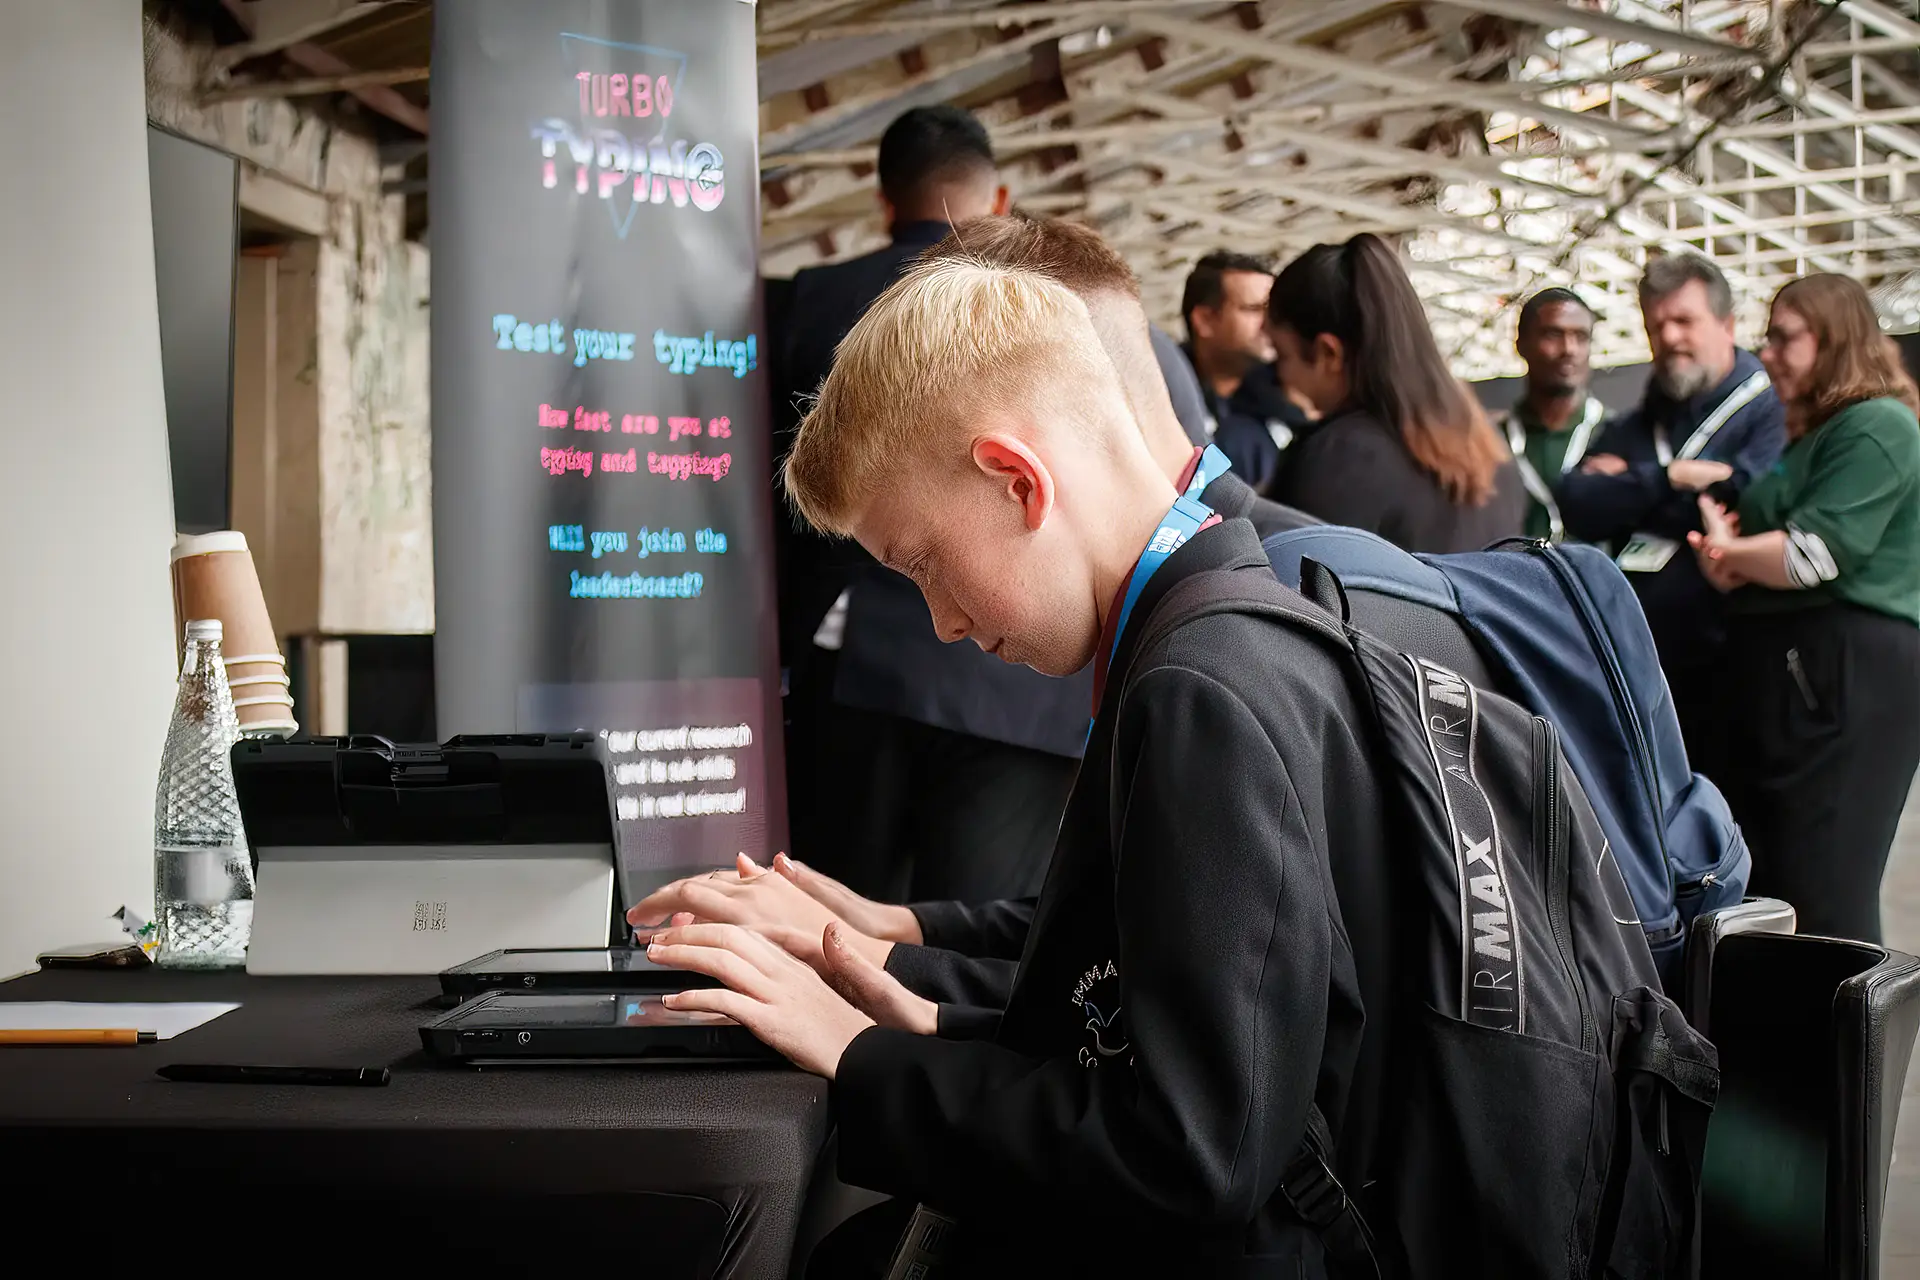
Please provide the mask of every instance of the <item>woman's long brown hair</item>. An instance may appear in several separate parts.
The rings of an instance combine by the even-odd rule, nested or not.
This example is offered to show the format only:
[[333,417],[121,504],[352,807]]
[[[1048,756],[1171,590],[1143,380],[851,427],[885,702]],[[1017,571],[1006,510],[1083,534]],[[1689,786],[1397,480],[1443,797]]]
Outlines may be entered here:
[[1316,245],[1287,266],[1277,277],[1270,296],[1269,322],[1291,328],[1304,348],[1323,332],[1338,337],[1344,350],[1349,382],[1349,407],[1362,409],[1398,430],[1407,449],[1420,466],[1434,476],[1454,503],[1480,507],[1493,496],[1496,472],[1511,454],[1473,395],[1445,366],[1419,297],[1396,253],[1376,235],[1362,233],[1342,246]]
[[1904,367],[1895,342],[1881,332],[1868,292],[1857,280],[1838,274],[1820,273],[1789,281],[1775,296],[1773,307],[1789,309],[1804,320],[1817,345],[1807,390],[1789,409],[1788,434],[1795,439],[1817,428],[1843,409],[1869,399],[1894,398],[1920,414],[1920,392]]

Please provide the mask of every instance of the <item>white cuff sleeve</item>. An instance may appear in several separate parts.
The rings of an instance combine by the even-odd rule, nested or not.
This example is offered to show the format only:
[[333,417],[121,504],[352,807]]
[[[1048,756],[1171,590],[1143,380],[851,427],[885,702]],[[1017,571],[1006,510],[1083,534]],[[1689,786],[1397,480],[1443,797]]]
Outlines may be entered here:
[[1838,567],[1826,545],[1819,535],[1805,531],[1789,524],[1786,531],[1785,568],[1790,579],[1798,588],[1811,589],[1839,577]]

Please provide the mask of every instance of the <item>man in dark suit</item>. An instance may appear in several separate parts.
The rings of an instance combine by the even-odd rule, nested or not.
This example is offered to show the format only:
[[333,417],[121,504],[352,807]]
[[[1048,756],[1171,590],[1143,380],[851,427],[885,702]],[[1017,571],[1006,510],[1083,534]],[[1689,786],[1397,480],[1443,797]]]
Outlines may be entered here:
[[1202,388],[1208,410],[1214,420],[1211,441],[1231,460],[1236,476],[1262,493],[1271,492],[1288,444],[1310,424],[1304,412],[1286,396],[1274,372],[1275,349],[1267,327],[1267,303],[1275,279],[1266,259],[1221,249],[1201,258],[1184,285],[1181,307],[1188,334],[1187,353]]
[[[796,850],[863,892],[884,897],[988,899],[1037,893],[1083,745],[1092,702],[1088,676],[1059,681],[1001,661],[968,645],[946,645],[937,637],[919,588],[847,544],[798,531],[783,511],[780,606],[783,656],[789,668],[789,783]],[[838,342],[879,295],[956,221],[1006,210],[985,128],[959,107],[913,108],[891,124],[879,142],[878,179],[893,243],[861,258],[798,272],[782,300],[783,331],[776,332],[775,405],[782,454],[798,417],[794,405],[826,376]]]

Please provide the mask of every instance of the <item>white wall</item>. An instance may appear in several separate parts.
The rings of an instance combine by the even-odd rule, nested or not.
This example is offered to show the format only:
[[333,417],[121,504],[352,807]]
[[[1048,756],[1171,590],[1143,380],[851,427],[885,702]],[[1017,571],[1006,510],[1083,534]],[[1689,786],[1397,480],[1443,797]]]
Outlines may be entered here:
[[122,903],[150,912],[152,800],[174,683],[169,558],[173,524],[160,364],[148,183],[140,0],[0,2],[0,303],[0,541],[0,908],[0,976],[19,971],[48,946],[111,938],[119,927],[107,916]]
[[[156,122],[242,160],[241,205],[317,240],[317,259],[310,270],[314,295],[310,319],[280,340],[301,342],[300,381],[317,416],[312,466],[293,470],[283,457],[275,500],[313,508],[318,532],[312,554],[313,570],[269,588],[270,598],[299,601],[289,616],[274,615],[277,629],[335,633],[430,633],[434,628],[428,356],[428,257],[422,245],[405,240],[403,197],[384,194],[379,149],[370,136],[333,123],[305,100],[264,98],[204,105],[199,100],[216,50],[154,23],[147,29],[146,110]],[[236,416],[236,439],[258,426]]]

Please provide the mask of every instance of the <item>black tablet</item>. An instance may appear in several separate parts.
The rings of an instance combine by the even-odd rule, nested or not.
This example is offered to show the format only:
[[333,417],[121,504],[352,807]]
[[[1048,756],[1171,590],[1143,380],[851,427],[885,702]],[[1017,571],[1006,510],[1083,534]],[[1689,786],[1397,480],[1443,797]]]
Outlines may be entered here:
[[670,1011],[657,994],[617,992],[527,994],[496,992],[471,1000],[420,1027],[424,1049],[436,1056],[474,1061],[583,1060],[744,1063],[778,1061],[780,1057],[735,1021],[713,1013]]
[[660,966],[648,960],[644,947],[498,950],[443,971],[440,975],[443,994],[462,999],[492,991],[551,992],[675,991],[719,984],[705,975]]

